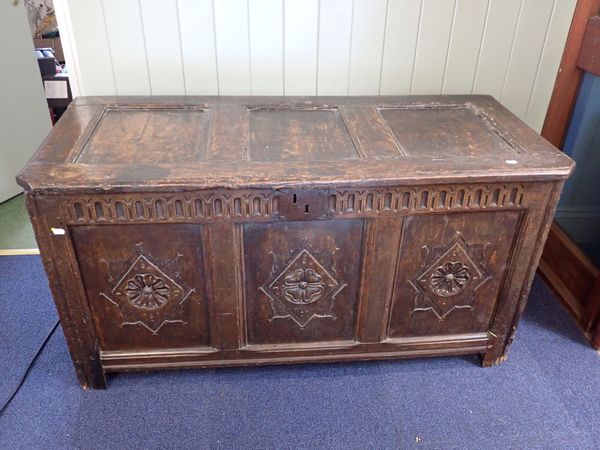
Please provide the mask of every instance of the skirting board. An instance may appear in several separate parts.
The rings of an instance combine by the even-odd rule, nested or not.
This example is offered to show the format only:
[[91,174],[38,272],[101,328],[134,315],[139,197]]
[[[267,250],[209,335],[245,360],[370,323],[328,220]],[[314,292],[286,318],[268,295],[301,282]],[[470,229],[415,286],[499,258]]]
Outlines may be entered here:
[[0,249],[0,256],[4,256],[25,255],[39,255],[40,253],[39,249],[35,248],[30,248],[32,249]]

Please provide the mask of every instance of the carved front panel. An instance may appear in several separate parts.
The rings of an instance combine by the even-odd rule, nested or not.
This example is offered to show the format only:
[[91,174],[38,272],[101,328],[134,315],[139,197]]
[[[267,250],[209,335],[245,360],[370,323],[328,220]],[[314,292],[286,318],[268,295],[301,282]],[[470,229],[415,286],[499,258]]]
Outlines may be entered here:
[[455,214],[407,217],[403,229],[388,333],[388,337],[398,337],[486,332],[490,323],[504,278],[507,265],[514,243],[521,213],[516,211],[506,212],[477,212],[466,214]]
[[350,340],[354,339],[363,231],[363,223],[360,219],[339,221],[310,221],[262,224],[248,224],[244,226],[244,264],[247,337],[249,344],[263,344]]
[[101,227],[73,227],[72,233],[90,306],[92,310],[102,350],[169,348],[192,346],[201,347],[210,345],[207,296],[205,290],[202,237],[202,225],[173,225],[112,225]]

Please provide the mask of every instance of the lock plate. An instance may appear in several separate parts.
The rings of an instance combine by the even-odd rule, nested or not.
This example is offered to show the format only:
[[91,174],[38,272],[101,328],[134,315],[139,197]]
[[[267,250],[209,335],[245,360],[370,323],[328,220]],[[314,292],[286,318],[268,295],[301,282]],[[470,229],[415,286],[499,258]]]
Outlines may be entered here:
[[326,220],[332,218],[332,213],[328,206],[329,191],[325,189],[291,189],[289,190],[280,190],[278,197],[278,205],[279,219],[284,221],[321,220]]

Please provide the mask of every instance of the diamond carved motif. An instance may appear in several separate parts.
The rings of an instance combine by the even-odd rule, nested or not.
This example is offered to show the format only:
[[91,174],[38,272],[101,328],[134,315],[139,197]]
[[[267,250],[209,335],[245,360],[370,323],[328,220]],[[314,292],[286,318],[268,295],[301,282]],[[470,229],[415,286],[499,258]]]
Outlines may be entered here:
[[100,293],[103,297],[119,309],[123,319],[122,325],[141,325],[156,335],[161,327],[167,323],[184,323],[182,316],[182,305],[194,289],[187,289],[183,287],[170,277],[143,255],[140,255],[134,262],[108,294]]
[[338,279],[333,271],[329,271],[304,247],[288,262],[285,268],[258,289],[268,296],[273,310],[273,315],[270,320],[284,318],[290,318],[302,329],[314,318],[335,318],[332,311],[336,295],[348,285]]
[[460,234],[455,239],[447,245],[430,248],[426,246],[422,247],[427,254],[421,271],[416,277],[408,281],[416,292],[414,312],[421,311],[432,311],[439,320],[444,320],[452,311],[462,309],[473,309],[472,304],[476,291],[490,279],[483,265],[483,251],[484,245],[470,246]]

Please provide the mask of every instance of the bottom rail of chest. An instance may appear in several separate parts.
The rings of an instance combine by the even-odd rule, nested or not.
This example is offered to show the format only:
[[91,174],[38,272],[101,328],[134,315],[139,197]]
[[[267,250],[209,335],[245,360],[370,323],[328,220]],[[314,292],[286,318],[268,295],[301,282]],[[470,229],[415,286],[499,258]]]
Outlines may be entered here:
[[222,367],[312,363],[340,362],[444,356],[478,354],[482,355],[492,347],[492,336],[487,333],[480,333],[470,335],[444,336],[436,336],[425,339],[421,338],[398,339],[394,342],[371,344],[351,342],[322,343],[311,346],[299,346],[294,349],[287,348],[282,349],[275,345],[250,346],[240,350],[228,351],[206,348],[171,349],[148,351],[101,351],[102,368],[107,372],[161,369]]

